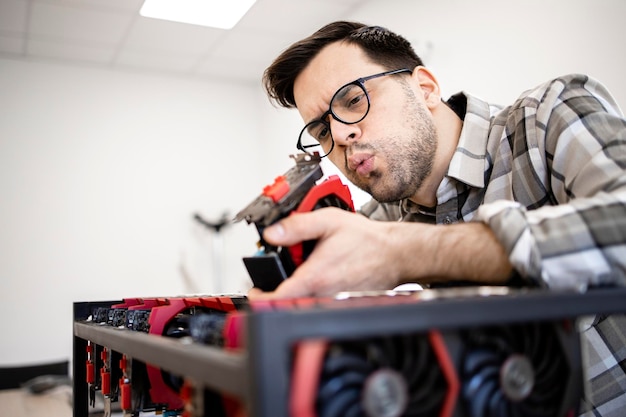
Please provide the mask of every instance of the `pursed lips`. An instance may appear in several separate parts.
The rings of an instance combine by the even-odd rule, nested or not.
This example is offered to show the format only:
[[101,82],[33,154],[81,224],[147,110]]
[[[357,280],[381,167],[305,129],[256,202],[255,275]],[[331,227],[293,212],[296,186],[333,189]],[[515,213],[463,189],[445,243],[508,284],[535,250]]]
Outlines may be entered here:
[[355,171],[358,175],[363,176],[368,176],[373,169],[374,155],[367,153],[358,153],[352,155],[347,158],[348,167],[351,171]]

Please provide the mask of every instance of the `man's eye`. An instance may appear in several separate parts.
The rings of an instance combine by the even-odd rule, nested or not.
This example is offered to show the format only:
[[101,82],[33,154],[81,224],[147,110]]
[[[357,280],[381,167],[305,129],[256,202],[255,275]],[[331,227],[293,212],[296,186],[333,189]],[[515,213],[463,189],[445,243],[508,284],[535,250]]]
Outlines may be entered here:
[[307,128],[308,136],[317,143],[322,144],[326,141],[330,140],[331,135],[329,126],[326,122],[318,121],[313,123]]
[[329,139],[330,133],[329,128],[325,126],[323,126],[318,129],[314,136],[320,143],[322,143],[327,140]]
[[359,118],[367,111],[368,101],[365,91],[359,86],[355,84],[350,84],[341,89],[335,96],[331,105],[332,110],[340,119],[352,122],[354,118]]
[[363,105],[365,98],[365,94],[361,93],[355,95],[348,100],[346,105],[344,106],[348,109],[350,109],[358,107]]

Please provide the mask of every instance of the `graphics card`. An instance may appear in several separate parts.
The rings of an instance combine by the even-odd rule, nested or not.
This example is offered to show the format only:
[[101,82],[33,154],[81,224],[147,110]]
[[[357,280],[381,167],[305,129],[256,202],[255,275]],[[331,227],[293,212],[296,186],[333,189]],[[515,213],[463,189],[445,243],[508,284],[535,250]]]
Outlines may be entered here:
[[[291,342],[275,342],[289,344],[289,391],[284,399],[288,406],[288,415],[313,417],[365,416],[370,417],[428,416],[439,417],[528,417],[533,416],[576,417],[583,391],[583,370],[579,335],[574,314],[557,318],[548,313],[559,298],[544,290],[546,297],[532,304],[535,311],[506,311],[506,300],[525,295],[525,291],[496,287],[468,287],[461,289],[444,289],[403,292],[348,293],[331,298],[253,302],[252,309],[270,314],[268,318],[284,332],[290,332]],[[411,314],[431,314],[442,306],[453,307],[462,300],[463,311],[474,309],[479,313],[457,318],[453,310],[433,318],[432,325],[399,325],[393,321],[407,323]],[[260,323],[256,317],[250,326],[266,329],[265,317]],[[276,395],[264,389],[258,397]],[[309,325],[309,331],[294,328]],[[496,297],[503,302],[492,303]],[[272,362],[267,356],[263,361]]]
[[[204,296],[141,298],[126,298],[120,303],[94,309],[90,321],[97,324],[171,338],[189,338],[203,344],[209,344],[220,347],[228,347],[232,340],[236,340],[227,319],[235,316],[231,314],[246,306],[246,298],[240,295]],[[131,410],[135,413],[148,411],[167,412],[175,412],[184,409],[184,379],[179,376],[162,370],[156,366],[138,361],[134,361],[100,346],[90,344],[87,365],[87,379],[92,393],[100,390],[110,401],[119,402],[122,410]],[[118,381],[117,385],[110,382]]]
[[263,192],[245,208],[236,215],[235,221],[245,220],[249,223],[254,223],[260,236],[259,251],[255,256],[243,258],[244,263],[255,286],[265,291],[272,291],[285,279],[306,259],[313,249],[315,241],[307,241],[285,248],[281,248],[270,245],[263,239],[263,231],[266,227],[291,214],[311,211],[324,207],[337,207],[354,212],[354,207],[349,189],[335,174],[319,184],[315,184],[323,175],[320,165],[321,158],[318,153],[312,154],[305,153],[292,156],[296,164],[283,175],[276,177],[273,184],[264,187]]

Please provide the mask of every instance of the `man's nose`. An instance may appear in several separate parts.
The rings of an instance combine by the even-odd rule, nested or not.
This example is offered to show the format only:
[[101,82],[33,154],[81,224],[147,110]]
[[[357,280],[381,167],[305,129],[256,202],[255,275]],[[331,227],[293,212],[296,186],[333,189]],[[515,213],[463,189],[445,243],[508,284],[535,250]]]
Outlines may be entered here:
[[346,124],[331,118],[330,126],[334,141],[337,145],[342,146],[346,146],[360,137],[360,129],[358,123],[352,124]]

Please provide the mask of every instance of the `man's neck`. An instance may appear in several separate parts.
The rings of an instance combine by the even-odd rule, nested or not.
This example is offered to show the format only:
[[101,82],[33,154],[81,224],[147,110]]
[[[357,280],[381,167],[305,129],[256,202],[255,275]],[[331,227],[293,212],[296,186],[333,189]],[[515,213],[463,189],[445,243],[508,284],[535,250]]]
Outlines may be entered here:
[[432,112],[433,118],[437,132],[437,149],[432,170],[420,188],[409,200],[423,207],[435,207],[437,204],[437,191],[443,179],[447,173],[452,158],[457,147],[463,125],[463,121],[459,117],[451,108],[442,101],[440,106],[437,106]]

